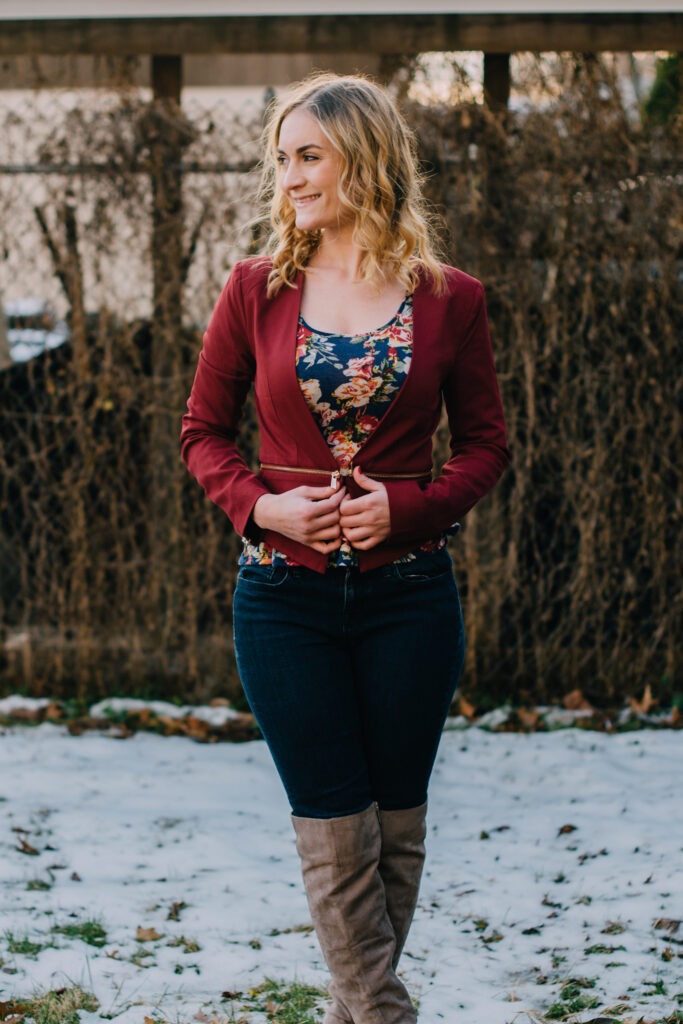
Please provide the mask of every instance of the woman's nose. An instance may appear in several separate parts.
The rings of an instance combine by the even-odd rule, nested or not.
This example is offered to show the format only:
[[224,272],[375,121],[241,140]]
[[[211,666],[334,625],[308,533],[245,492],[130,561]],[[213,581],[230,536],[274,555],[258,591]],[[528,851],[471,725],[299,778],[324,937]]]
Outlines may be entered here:
[[304,177],[301,166],[297,161],[290,161],[283,170],[282,182],[282,186],[286,191],[304,182]]

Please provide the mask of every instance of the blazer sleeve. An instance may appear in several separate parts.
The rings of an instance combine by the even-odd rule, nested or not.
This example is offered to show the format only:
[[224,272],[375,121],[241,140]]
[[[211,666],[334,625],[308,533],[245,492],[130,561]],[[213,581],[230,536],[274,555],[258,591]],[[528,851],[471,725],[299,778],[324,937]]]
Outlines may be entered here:
[[421,536],[433,536],[449,528],[475,505],[495,484],[510,461],[503,411],[495,370],[487,317],[483,284],[478,283],[471,314],[454,362],[442,389],[450,430],[450,456],[437,480],[422,486],[416,481],[386,481],[390,510],[392,540]]
[[261,495],[269,492],[259,477],[249,469],[236,444],[239,423],[247,395],[255,373],[255,359],[249,343],[241,282],[241,265],[236,263],[214,309],[203,338],[203,344],[181,429],[181,456],[188,469],[203,488],[207,497],[223,510],[241,536],[249,533],[252,540],[258,540],[259,530],[250,519],[254,504]]

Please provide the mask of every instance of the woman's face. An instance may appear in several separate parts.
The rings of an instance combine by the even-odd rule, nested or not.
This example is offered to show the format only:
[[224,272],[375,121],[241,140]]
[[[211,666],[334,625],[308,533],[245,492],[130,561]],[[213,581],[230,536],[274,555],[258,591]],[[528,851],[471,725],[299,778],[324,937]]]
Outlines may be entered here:
[[341,206],[338,194],[340,157],[312,114],[302,107],[297,107],[284,118],[280,130],[277,157],[279,167],[278,178],[281,188],[294,208],[296,227],[304,232],[339,227],[341,223]]

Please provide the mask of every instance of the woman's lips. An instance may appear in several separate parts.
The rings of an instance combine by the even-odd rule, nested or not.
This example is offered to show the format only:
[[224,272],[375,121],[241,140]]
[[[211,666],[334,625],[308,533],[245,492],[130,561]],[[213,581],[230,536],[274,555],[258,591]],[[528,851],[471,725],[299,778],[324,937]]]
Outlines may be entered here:
[[314,194],[314,195],[302,197],[293,197],[292,202],[297,206],[302,206],[307,205],[312,202],[319,198],[320,194]]

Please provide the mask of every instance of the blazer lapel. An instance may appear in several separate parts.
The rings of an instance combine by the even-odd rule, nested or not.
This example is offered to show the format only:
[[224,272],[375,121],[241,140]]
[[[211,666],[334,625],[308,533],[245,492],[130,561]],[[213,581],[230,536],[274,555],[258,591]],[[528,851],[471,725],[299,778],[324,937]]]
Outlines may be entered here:
[[336,461],[307,404],[298,382],[296,370],[296,355],[297,333],[303,282],[303,272],[298,272],[294,288],[284,286],[275,298],[267,303],[262,323],[261,350],[266,352],[265,369],[268,390],[277,416],[289,436],[295,440],[297,451],[302,454],[300,465],[306,465],[306,460],[315,468],[336,468]]

